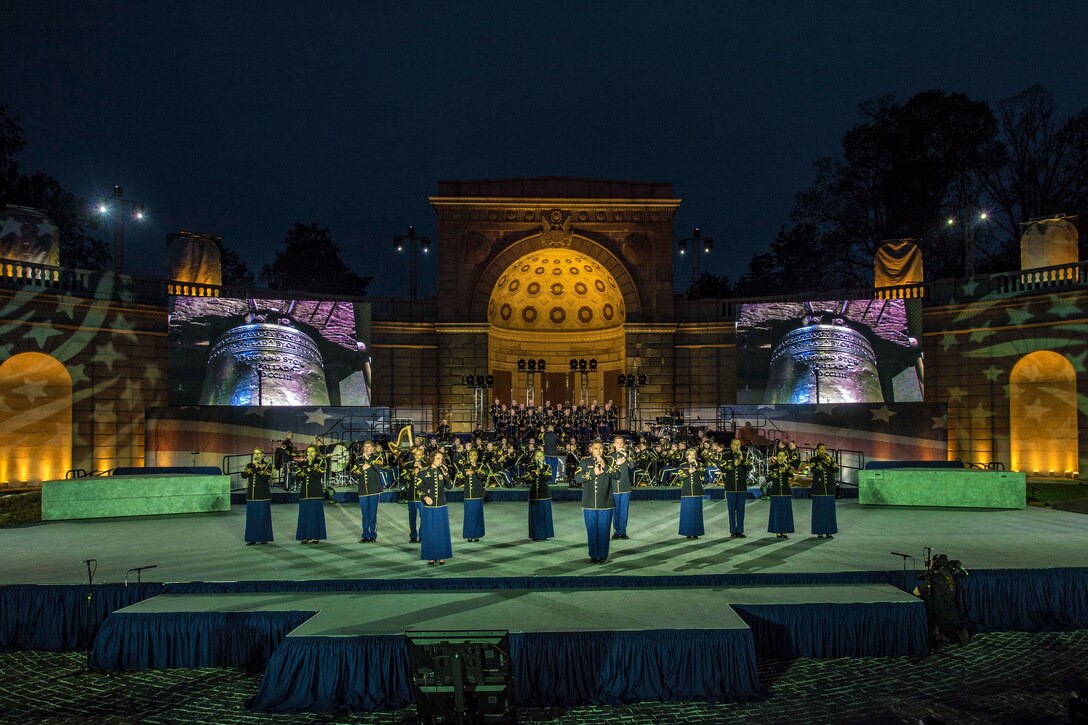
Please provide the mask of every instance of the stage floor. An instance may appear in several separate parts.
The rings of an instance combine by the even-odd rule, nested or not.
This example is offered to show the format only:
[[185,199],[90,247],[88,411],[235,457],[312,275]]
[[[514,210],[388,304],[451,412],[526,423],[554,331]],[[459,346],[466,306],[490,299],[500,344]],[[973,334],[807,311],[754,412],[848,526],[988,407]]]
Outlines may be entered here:
[[144,572],[145,582],[552,576],[650,576],[698,574],[801,573],[898,570],[903,564],[891,551],[913,554],[921,568],[923,546],[962,560],[968,568],[1088,567],[1084,534],[1088,520],[1081,514],[1031,507],[1021,510],[945,509],[859,506],[855,500],[838,501],[839,534],[832,541],[808,535],[810,501],[793,501],[797,533],[784,541],[766,533],[768,502],[748,501],[746,520],[747,539],[728,539],[726,502],[705,502],[706,536],[693,541],[677,535],[678,501],[634,501],[630,507],[629,540],[612,542],[609,564],[589,564],[581,508],[576,502],[553,504],[556,539],[535,543],[527,539],[527,506],[522,503],[491,503],[486,506],[487,535],[479,544],[461,541],[461,505],[450,505],[454,557],[444,566],[428,566],[419,559],[419,546],[408,543],[407,507],[402,504],[380,504],[377,544],[360,544],[359,507],[348,504],[325,505],[329,540],[317,545],[301,545],[293,540],[297,505],[273,505],[275,542],[265,546],[244,546],[245,507],[233,506],[230,512],[40,523],[3,529],[6,557],[0,572],[0,584],[76,584],[87,581],[82,559],[98,559],[96,583],[122,582],[129,568],[155,564],[157,568]]
[[608,590],[503,590],[491,592],[420,592],[208,594],[159,595],[119,610],[116,614],[148,614],[277,611],[318,612],[288,635],[293,637],[316,636],[398,635],[407,630],[432,631],[497,629],[513,632],[543,632],[747,629],[747,625],[730,605],[734,604],[765,605],[847,605],[880,603],[915,604],[917,599],[891,585],[852,585],[683,588],[681,602],[670,588]]

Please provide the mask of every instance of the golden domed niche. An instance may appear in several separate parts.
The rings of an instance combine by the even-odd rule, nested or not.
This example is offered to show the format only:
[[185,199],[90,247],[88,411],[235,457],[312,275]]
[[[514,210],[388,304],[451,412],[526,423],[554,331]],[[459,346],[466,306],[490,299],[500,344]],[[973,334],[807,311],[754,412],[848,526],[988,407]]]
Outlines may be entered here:
[[499,277],[491,293],[488,305],[488,320],[490,324],[503,329],[542,332],[564,332],[606,330],[623,325],[626,315],[623,297],[613,276],[597,261],[581,253],[564,248],[548,248],[526,254],[508,266]]

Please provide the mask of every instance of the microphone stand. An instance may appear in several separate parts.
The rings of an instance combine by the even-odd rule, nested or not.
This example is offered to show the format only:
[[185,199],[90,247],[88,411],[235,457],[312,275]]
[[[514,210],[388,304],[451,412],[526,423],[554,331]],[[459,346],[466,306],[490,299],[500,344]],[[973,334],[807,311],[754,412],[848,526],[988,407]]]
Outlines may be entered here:
[[153,568],[157,568],[157,564],[155,565],[150,565],[129,569],[126,573],[124,585],[127,589],[128,585],[128,575],[133,572],[137,572],[137,583],[138,585],[142,583],[142,571]]

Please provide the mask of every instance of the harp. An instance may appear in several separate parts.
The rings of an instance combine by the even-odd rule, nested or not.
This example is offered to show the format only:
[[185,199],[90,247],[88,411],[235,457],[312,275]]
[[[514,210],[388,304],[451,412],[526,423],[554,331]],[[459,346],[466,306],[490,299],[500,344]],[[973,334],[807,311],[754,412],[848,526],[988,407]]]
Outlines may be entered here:
[[398,433],[394,441],[388,443],[389,448],[394,454],[404,450],[409,450],[414,447],[414,441],[412,429],[412,425],[410,424],[402,427]]

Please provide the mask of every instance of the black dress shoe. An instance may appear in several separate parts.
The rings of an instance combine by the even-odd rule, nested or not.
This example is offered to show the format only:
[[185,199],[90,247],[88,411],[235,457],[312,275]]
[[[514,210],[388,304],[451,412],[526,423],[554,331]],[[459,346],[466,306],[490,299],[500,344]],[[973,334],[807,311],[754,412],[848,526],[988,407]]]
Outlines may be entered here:
[[611,537],[612,540],[616,540],[620,539],[620,535],[618,534],[613,534]]
[[736,536],[739,538],[746,538],[746,536],[744,533],[740,533]]
[[250,542],[246,542],[247,547],[248,546],[253,545],[257,542],[252,542],[252,541]]
[[832,535],[829,534],[824,537],[828,539],[832,539],[834,538],[833,535]]

